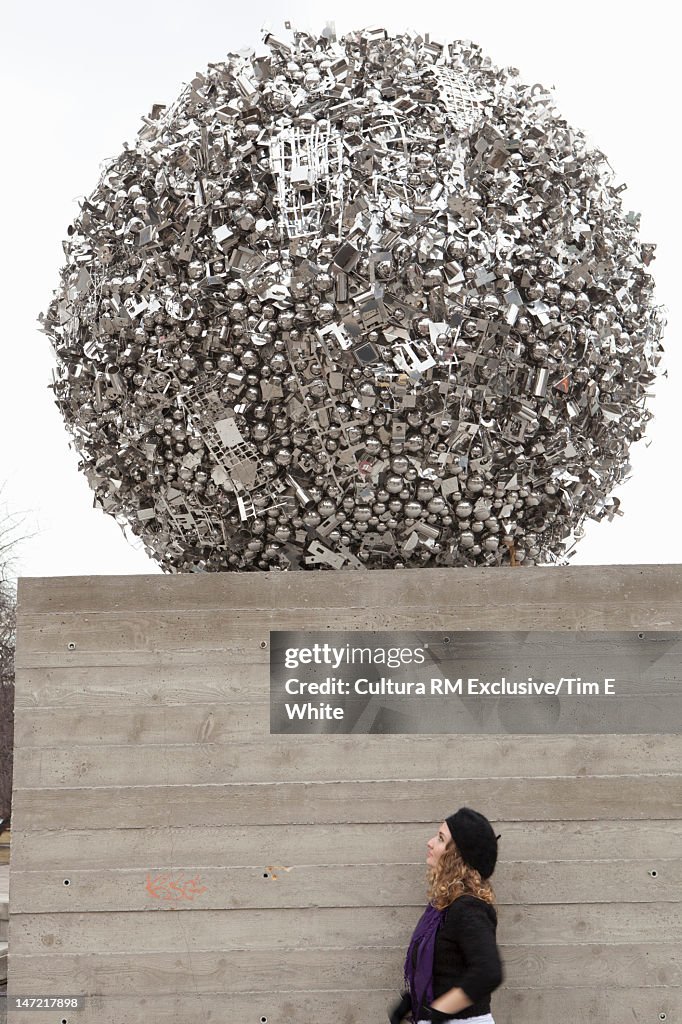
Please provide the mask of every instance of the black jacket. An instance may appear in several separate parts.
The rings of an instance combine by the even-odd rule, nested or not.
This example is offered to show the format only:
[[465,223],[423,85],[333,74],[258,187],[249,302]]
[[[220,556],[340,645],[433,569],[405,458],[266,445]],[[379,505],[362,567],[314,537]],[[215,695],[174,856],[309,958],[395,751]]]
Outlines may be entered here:
[[447,913],[437,932],[434,951],[433,1001],[453,987],[461,987],[474,1003],[463,1010],[451,1015],[454,1019],[477,1016],[490,1012],[490,994],[502,983],[504,976],[502,963],[496,941],[497,912],[493,906],[476,897],[466,894],[454,900],[447,909]]

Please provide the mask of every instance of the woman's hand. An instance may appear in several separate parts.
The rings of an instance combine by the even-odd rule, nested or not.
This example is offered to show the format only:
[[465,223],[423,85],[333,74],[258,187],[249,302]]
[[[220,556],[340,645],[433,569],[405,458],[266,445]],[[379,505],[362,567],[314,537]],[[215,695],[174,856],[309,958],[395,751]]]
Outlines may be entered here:
[[430,1018],[434,1024],[451,1020],[454,1015],[472,1005],[472,1001],[464,990],[460,987],[454,987],[438,997],[435,1001],[441,1004],[439,1008],[432,1004],[429,1006]]
[[403,993],[399,1002],[394,1005],[387,1015],[391,1024],[400,1024],[411,1009],[412,1004],[409,992]]

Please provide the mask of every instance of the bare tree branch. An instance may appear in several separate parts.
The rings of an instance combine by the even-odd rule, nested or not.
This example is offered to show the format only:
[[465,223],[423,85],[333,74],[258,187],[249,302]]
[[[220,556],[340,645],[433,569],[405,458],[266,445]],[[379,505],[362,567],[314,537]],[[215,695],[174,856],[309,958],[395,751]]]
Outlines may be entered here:
[[[26,511],[16,512],[10,512],[5,502],[0,507],[0,585],[7,584],[13,581],[17,577],[15,572],[19,546],[25,541],[35,536],[35,532],[27,532],[24,527]],[[6,484],[2,483],[0,487],[0,502]]]
[[[19,545],[33,535],[23,530],[24,519],[16,514],[12,515],[5,506],[0,508],[0,819],[11,819],[12,776],[13,772],[15,673],[16,607],[15,571]],[[5,486],[0,485],[0,498]]]
[[15,669],[14,665],[16,622],[16,594],[12,587],[4,583],[0,588],[0,818],[7,819],[11,818],[14,734],[14,710],[15,688],[14,679]]

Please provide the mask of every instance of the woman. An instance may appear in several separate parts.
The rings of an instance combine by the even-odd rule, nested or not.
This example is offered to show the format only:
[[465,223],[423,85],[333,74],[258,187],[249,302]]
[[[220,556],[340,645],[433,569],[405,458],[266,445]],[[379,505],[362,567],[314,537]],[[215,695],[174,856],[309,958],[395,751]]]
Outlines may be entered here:
[[463,806],[441,824],[437,834],[427,843],[428,895],[429,903],[413,934],[405,961],[405,978],[407,989],[400,1001],[389,1013],[390,1024],[399,1024],[410,1012],[413,1022],[431,1022],[457,1021],[469,1024],[496,1024],[490,1012],[490,994],[503,982],[503,969],[496,941],[497,916],[493,888],[487,880],[493,873],[497,858],[497,840],[490,822],[482,814]]

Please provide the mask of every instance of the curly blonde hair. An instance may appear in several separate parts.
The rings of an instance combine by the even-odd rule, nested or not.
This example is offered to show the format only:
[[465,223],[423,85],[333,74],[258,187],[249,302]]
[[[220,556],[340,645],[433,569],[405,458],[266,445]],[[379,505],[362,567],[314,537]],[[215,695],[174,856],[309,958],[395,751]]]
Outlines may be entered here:
[[428,900],[436,909],[443,910],[456,899],[465,894],[473,895],[493,905],[497,902],[491,882],[482,878],[478,871],[464,862],[455,843],[451,839],[446,846],[436,866],[427,871]]

